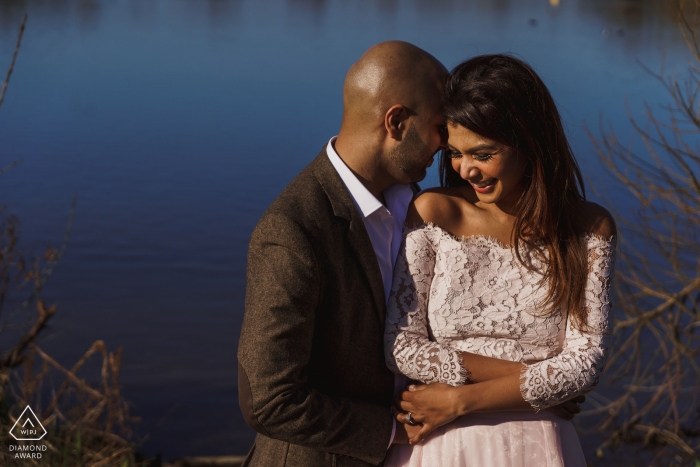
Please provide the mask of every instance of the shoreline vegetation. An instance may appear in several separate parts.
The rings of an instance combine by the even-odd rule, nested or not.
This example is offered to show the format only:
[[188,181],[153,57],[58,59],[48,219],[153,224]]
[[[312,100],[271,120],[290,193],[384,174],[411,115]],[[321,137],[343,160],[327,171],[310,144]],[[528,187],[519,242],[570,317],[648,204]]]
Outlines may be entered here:
[[168,463],[164,463],[162,467],[240,467],[245,459],[245,456],[205,456],[201,457],[188,457]]
[[[72,368],[65,368],[46,353],[35,342],[57,310],[56,305],[47,305],[42,295],[43,287],[66,248],[76,202],[74,197],[63,242],[60,248],[49,247],[40,258],[27,259],[18,247],[19,235],[19,220],[3,208],[0,212],[0,315],[3,319],[0,329],[6,341],[15,340],[15,345],[3,351],[0,362],[0,465],[122,466],[155,466],[153,459],[143,459],[136,451],[131,426],[139,420],[129,414],[127,402],[121,397],[119,381],[121,349],[110,353],[102,340],[96,340]],[[26,406],[36,413],[45,433],[39,440],[16,440],[11,432]],[[0,108],[4,99],[21,45],[27,19],[26,13],[21,23],[13,56],[0,92]],[[0,172],[4,174],[18,162],[12,162]],[[90,369],[85,377],[80,371],[85,367]],[[101,362],[95,362],[93,356],[101,356]],[[54,386],[56,381],[62,381],[59,387]]]
[[[57,311],[57,305],[47,305],[42,294],[43,287],[67,247],[77,198],[73,198],[63,241],[59,248],[48,247],[41,257],[27,259],[19,248],[19,220],[4,207],[0,208],[0,330],[5,341],[14,340],[14,345],[0,353],[0,466],[49,466],[112,467],[240,467],[246,456],[187,457],[164,463],[160,457],[147,457],[140,454],[138,440],[134,439],[134,427],[140,419],[129,414],[129,403],[121,396],[119,380],[122,348],[112,352],[98,339],[71,368],[66,368],[41,349],[35,342]],[[15,440],[10,433],[26,407],[30,407],[47,433],[38,441]],[[27,18],[25,14],[20,25],[14,52],[0,91],[0,109],[8,88],[25,30]],[[0,169],[0,175],[5,174],[20,161],[15,161]]]
[[[615,181],[626,187],[637,205],[633,215],[617,215],[621,230],[615,305],[614,343],[606,370],[606,397],[595,391],[588,397],[594,407],[578,417],[583,435],[596,433],[598,462],[609,462],[622,452],[629,463],[634,456],[648,465],[700,466],[700,269],[700,150],[696,141],[700,130],[700,0],[683,3],[678,12],[678,21],[694,61],[683,81],[662,71],[656,76],[668,92],[670,103],[662,112],[648,107],[642,122],[630,117],[644,152],[636,153],[618,141],[613,130],[602,126],[596,134],[588,130],[600,158]],[[41,290],[66,247],[75,203],[74,198],[63,244],[58,248],[48,248],[40,258],[27,259],[18,247],[20,221],[2,208],[0,218],[0,337],[12,336],[16,343],[0,354],[0,465],[27,465],[180,467],[241,466],[244,456],[190,457],[168,462],[139,455],[133,427],[138,423],[122,396],[120,383],[121,349],[111,351],[98,339],[70,369],[61,365],[35,343],[58,308],[46,303]],[[31,406],[49,433],[38,443],[46,446],[41,459],[15,459],[8,446],[31,444],[13,439],[8,433],[26,406]],[[20,26],[16,45],[0,94],[1,108],[20,47],[27,19],[25,15]],[[1,176],[15,165],[15,161],[0,171]]]
[[642,448],[633,453],[646,465],[700,465],[700,255],[700,147],[697,142],[700,131],[700,0],[682,2],[676,11],[678,23],[691,56],[686,75],[683,79],[674,72],[644,70],[655,76],[667,92],[669,102],[659,109],[646,104],[643,118],[630,117],[641,151],[619,141],[612,129],[601,124],[598,137],[588,130],[599,157],[615,182],[625,187],[635,206],[630,213],[616,213],[620,229],[619,255],[615,284],[613,343],[606,369],[606,386],[612,398],[595,391],[589,398],[596,408],[584,412],[581,418],[595,421],[591,431],[603,436],[596,453],[599,460],[609,458],[619,446]]

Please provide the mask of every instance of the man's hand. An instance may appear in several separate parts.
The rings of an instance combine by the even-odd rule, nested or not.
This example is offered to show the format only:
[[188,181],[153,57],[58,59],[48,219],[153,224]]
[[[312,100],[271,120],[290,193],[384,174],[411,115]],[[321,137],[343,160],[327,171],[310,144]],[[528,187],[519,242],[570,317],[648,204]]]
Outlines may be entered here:
[[396,415],[397,420],[403,424],[408,424],[407,413],[411,411],[411,419],[417,423],[416,427],[421,428],[415,436],[409,436],[409,443],[414,444],[422,441],[435,429],[453,420],[459,416],[459,397],[457,393],[458,389],[449,385],[440,383],[435,383],[424,385],[410,385],[407,390],[398,395],[395,405],[396,409],[401,412]]
[[585,396],[581,395],[575,397],[570,400],[556,406],[551,407],[547,410],[567,420],[573,419],[575,415],[581,412],[581,409],[579,405],[585,401]]

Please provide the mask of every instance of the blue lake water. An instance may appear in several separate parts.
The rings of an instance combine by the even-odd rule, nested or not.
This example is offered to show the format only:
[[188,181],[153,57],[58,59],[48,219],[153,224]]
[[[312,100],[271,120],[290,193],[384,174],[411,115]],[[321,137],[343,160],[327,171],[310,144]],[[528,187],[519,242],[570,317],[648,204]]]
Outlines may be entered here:
[[[22,163],[0,178],[0,202],[21,219],[22,248],[31,252],[61,241],[74,192],[78,199],[68,250],[44,290],[47,300],[58,305],[58,312],[40,345],[64,365],[72,365],[96,339],[103,339],[110,349],[124,348],[121,384],[135,414],[142,417],[140,432],[149,436],[142,449],[149,454],[161,451],[165,457],[246,453],[254,437],[238,413],[235,354],[243,309],[247,241],[254,226],[268,204],[337,131],[340,122],[342,81],[349,66],[372,44],[389,39],[407,40],[429,51],[449,68],[478,53],[513,52],[528,60],[542,76],[559,105],[575,151],[587,179],[614,196],[590,195],[611,208],[619,205],[618,191],[602,174],[584,125],[597,134],[600,121],[613,126],[623,141],[632,137],[628,114],[641,118],[644,99],[655,107],[668,100],[658,81],[641,67],[683,73],[690,58],[668,2],[620,0],[417,0],[402,2],[395,0],[3,0],[0,4],[0,72],[9,64],[22,14],[29,14],[24,40],[0,117],[0,165],[19,159]],[[437,185],[436,163],[421,186]]]

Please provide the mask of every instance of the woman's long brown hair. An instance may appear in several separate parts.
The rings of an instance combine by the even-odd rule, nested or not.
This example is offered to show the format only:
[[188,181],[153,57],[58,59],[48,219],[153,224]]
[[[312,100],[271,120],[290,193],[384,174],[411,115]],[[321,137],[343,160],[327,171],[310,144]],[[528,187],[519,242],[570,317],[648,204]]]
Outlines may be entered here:
[[[547,259],[542,284],[549,284],[545,303],[541,304],[542,312],[546,314],[558,309],[568,310],[575,326],[581,330],[586,330],[587,312],[583,305],[588,272],[586,243],[577,218],[581,216],[585,200],[585,190],[581,173],[567,140],[556,105],[546,86],[530,66],[517,58],[506,55],[483,55],[465,61],[452,70],[445,87],[445,117],[448,122],[460,125],[481,136],[508,146],[527,158],[523,193],[517,204],[512,235],[517,260],[531,271],[537,268],[523,258],[520,250],[523,244]],[[441,186],[463,186],[468,185],[452,167],[449,157],[443,152],[440,159]]]

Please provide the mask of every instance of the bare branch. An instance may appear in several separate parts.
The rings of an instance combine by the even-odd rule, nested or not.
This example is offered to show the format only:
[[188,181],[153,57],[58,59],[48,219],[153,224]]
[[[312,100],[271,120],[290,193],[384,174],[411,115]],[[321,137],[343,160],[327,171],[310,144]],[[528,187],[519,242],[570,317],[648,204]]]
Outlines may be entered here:
[[0,108],[3,102],[7,87],[9,84],[10,78],[12,74],[17,56],[21,45],[21,42],[24,31],[27,18],[27,15],[25,14],[22,21],[18,35],[16,46],[13,55],[10,65],[7,72],[5,80],[0,91]]

